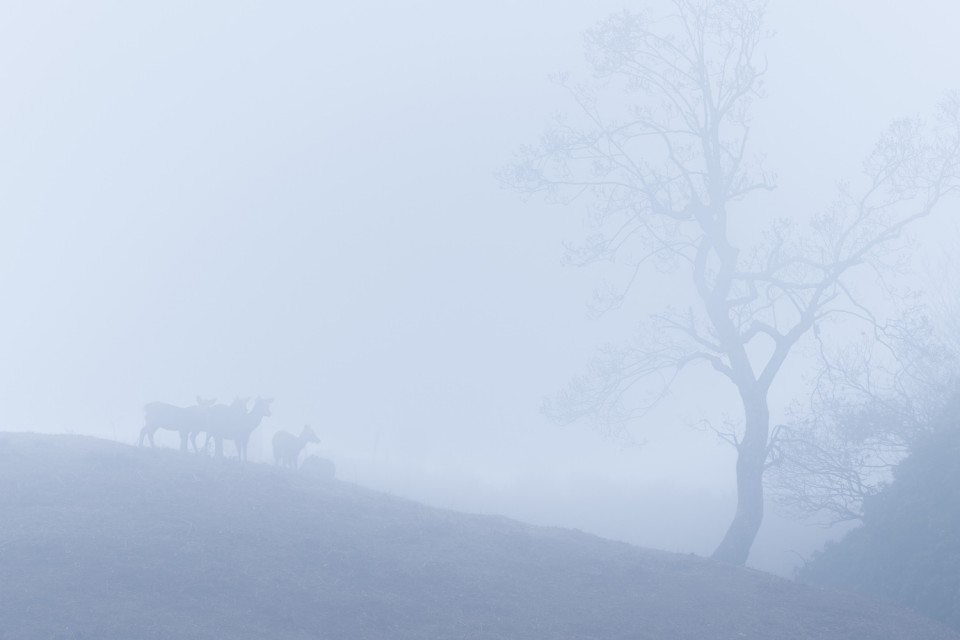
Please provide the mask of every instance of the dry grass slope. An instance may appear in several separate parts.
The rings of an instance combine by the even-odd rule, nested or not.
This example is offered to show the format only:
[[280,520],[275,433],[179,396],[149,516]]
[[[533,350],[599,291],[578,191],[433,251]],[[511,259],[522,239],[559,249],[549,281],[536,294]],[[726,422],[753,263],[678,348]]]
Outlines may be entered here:
[[467,515],[434,509],[339,482],[321,483],[270,467],[131,447],[84,437],[0,433],[0,638],[93,640],[130,639],[409,639],[706,639],[955,639],[959,634],[907,612],[705,560],[635,548],[571,531],[533,527],[502,518]]

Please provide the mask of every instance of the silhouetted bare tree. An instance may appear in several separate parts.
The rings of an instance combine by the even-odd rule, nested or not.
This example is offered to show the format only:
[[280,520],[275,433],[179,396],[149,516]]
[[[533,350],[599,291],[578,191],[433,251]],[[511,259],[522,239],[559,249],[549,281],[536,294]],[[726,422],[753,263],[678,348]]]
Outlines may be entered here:
[[[933,126],[909,119],[893,123],[864,163],[863,189],[845,185],[828,211],[801,222],[782,219],[797,212],[758,217],[756,195],[775,186],[756,160],[750,146],[751,107],[762,94],[766,64],[758,50],[765,37],[763,4],[747,0],[674,0],[664,15],[625,12],[614,15],[586,34],[587,53],[597,78],[577,86],[564,81],[579,109],[580,126],[559,118],[537,144],[522,148],[516,163],[504,172],[504,182],[525,194],[544,194],[552,201],[590,200],[590,219],[597,231],[582,245],[569,248],[568,257],[576,265],[611,259],[627,263],[634,273],[628,284],[601,299],[603,309],[617,308],[643,281],[642,270],[647,263],[686,276],[691,285],[688,309],[666,309],[649,317],[638,343],[609,349],[546,408],[562,421],[590,416],[612,426],[625,424],[659,401],[681,371],[701,362],[732,383],[739,395],[743,412],[741,428],[723,435],[736,447],[737,510],[725,536],[713,554],[716,559],[744,564],[763,518],[765,473],[773,452],[768,391],[803,338],[819,341],[839,314],[872,325],[876,321],[851,283],[863,270],[883,270],[900,247],[904,228],[929,214],[958,183],[958,100],[946,99]],[[652,383],[650,395],[638,400],[635,391],[639,382]]]

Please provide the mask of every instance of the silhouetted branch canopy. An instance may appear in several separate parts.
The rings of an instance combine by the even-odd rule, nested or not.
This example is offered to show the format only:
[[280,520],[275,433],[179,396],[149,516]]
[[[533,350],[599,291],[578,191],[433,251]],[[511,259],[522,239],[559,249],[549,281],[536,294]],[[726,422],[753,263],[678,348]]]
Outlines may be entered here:
[[[626,284],[598,294],[593,308],[598,312],[620,308],[630,292],[647,281],[638,274],[652,260],[690,278],[691,308],[658,312],[642,325],[642,336],[627,346],[603,350],[585,374],[549,404],[548,413],[563,421],[589,416],[609,424],[626,423],[660,400],[679,373],[695,364],[707,365],[753,397],[767,392],[798,343],[831,318],[841,316],[870,325],[878,322],[854,283],[869,268],[879,273],[897,266],[906,228],[927,215],[960,184],[960,100],[948,95],[932,123],[910,118],[893,122],[864,161],[860,179],[842,184],[834,201],[819,215],[781,209],[767,212],[745,201],[758,190],[772,190],[775,184],[751,147],[751,105],[764,94],[764,3],[751,0],[673,0],[665,13],[623,11],[609,17],[585,34],[585,49],[595,77],[583,83],[560,77],[577,108],[574,116],[559,116],[536,143],[520,149],[515,163],[501,174],[505,183],[524,194],[542,193],[555,202],[584,202],[593,231],[584,242],[568,245],[567,262],[580,265],[610,259],[630,266]],[[758,239],[747,240],[741,229],[762,230]],[[636,394],[641,383],[649,385],[649,393]]]

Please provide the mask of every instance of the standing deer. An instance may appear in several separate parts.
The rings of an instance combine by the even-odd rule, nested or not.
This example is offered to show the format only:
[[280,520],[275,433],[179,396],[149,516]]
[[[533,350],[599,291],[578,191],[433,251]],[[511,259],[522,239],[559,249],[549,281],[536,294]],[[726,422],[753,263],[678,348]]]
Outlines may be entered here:
[[212,416],[207,433],[207,445],[212,437],[215,443],[215,454],[218,458],[223,456],[223,440],[230,440],[234,442],[240,460],[247,460],[247,447],[252,431],[258,427],[263,418],[271,415],[270,406],[273,400],[258,397],[249,411],[246,410],[247,399],[237,398],[230,406],[218,405],[212,408]]
[[299,437],[285,431],[280,431],[275,434],[272,441],[275,465],[294,469],[298,468],[298,458],[303,448],[310,442],[319,443],[319,438],[308,424],[304,426]]
[[238,453],[238,457],[242,460],[247,461],[247,449],[252,432],[259,426],[263,417],[271,416],[270,407],[273,399],[263,399],[258,397],[255,401],[253,406],[243,419],[233,425],[235,426],[227,437],[234,442]]
[[180,446],[181,451],[186,451],[188,447],[188,440],[192,443],[196,451],[196,436],[199,432],[207,430],[211,414],[211,409],[215,401],[203,399],[197,396],[197,405],[189,407],[180,407],[160,402],[151,402],[144,406],[144,425],[140,432],[139,446],[143,446],[145,438],[149,439],[150,445],[155,447],[154,434],[159,428],[179,432],[181,441]]
[[237,396],[230,405],[218,404],[211,407],[210,414],[205,430],[206,436],[203,451],[208,452],[211,439],[215,441],[215,456],[222,457],[222,443],[229,430],[231,423],[241,420],[247,412],[247,404],[250,398]]

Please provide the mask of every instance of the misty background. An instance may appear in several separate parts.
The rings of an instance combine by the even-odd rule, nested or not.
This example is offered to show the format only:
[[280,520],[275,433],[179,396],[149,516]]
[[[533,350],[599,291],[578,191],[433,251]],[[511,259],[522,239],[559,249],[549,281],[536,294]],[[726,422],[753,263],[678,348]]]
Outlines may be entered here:
[[[271,433],[311,424],[322,440],[305,451],[333,459],[340,478],[433,504],[576,528],[646,546],[707,554],[721,537],[734,507],[733,450],[689,424],[723,391],[708,387],[652,415],[632,433],[634,443],[606,437],[588,425],[554,426],[538,413],[541,399],[560,390],[602,344],[626,338],[643,310],[671,297],[671,283],[651,281],[625,311],[591,319],[587,305],[607,268],[562,268],[563,242],[583,236],[582,206],[553,207],[500,188],[495,175],[521,144],[534,141],[552,114],[576,109],[550,75],[564,71],[586,77],[580,34],[624,2],[431,2],[242,3],[6,2],[0,9],[0,251],[0,389],[5,429],[87,434],[135,444],[149,400],[189,405],[197,394],[227,402],[237,395],[274,396],[273,413],[252,436],[250,459],[267,461]],[[957,88],[955,37],[960,31],[960,6],[934,1],[770,3],[767,96],[755,106],[754,140],[780,185],[764,202],[774,216],[809,215],[828,205],[841,178],[852,177],[890,120],[930,112],[947,89]],[[833,532],[769,516],[750,564],[783,574]],[[950,254],[960,235],[956,219],[948,207],[919,230],[918,278],[951,271]],[[160,432],[157,442],[176,447],[177,434]]]

